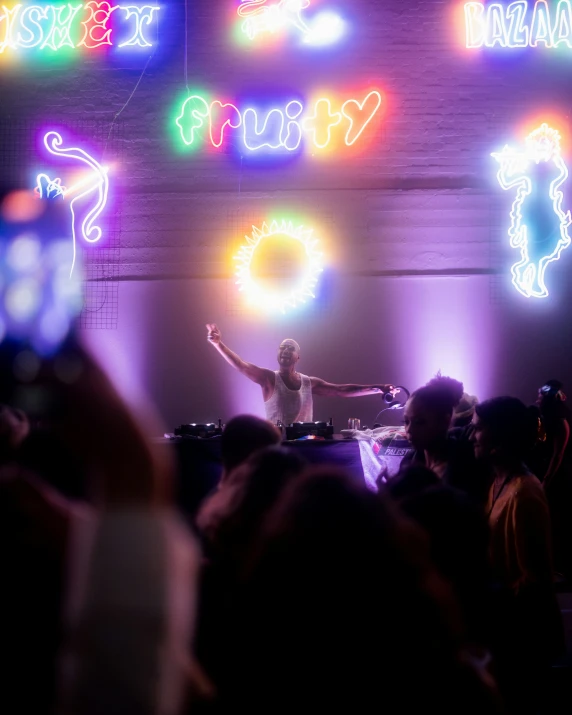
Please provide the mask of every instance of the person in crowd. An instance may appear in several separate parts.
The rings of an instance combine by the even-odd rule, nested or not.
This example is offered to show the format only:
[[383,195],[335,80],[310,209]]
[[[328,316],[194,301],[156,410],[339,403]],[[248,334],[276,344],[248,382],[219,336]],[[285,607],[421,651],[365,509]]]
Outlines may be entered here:
[[197,642],[197,655],[209,675],[215,675],[226,667],[230,667],[225,658],[225,638],[230,627],[229,614],[250,554],[256,547],[265,518],[279,499],[286,485],[292,480],[297,478],[304,468],[305,462],[299,454],[283,447],[273,446],[258,450],[246,461],[232,471],[223,486],[204,503],[197,517],[197,526],[203,541],[206,557],[201,580],[201,594]]
[[220,329],[214,324],[207,324],[208,340],[223,358],[243,375],[260,386],[262,390],[267,419],[274,424],[280,423],[287,425],[297,422],[313,422],[313,400],[314,396],[337,397],[356,397],[391,392],[395,386],[386,384],[374,385],[350,384],[333,384],[316,377],[309,377],[298,372],[296,368],[300,357],[300,347],[294,339],[285,339],[280,344],[277,355],[279,370],[275,371],[257,366],[242,359],[222,342]]
[[544,431],[544,440],[539,441],[537,450],[539,458],[536,463],[538,470],[537,475],[543,484],[551,512],[555,567],[558,573],[567,578],[572,578],[572,441],[570,437],[572,421],[572,412],[567,404],[562,382],[555,380],[549,380],[539,389],[536,403],[539,409],[542,427]]
[[540,684],[549,662],[561,652],[563,644],[562,624],[553,586],[553,573],[551,551],[550,518],[545,494],[538,479],[526,469],[524,461],[537,438],[538,428],[536,412],[514,397],[498,397],[479,404],[475,409],[472,438],[477,459],[488,463],[493,470],[494,480],[490,487],[486,509],[490,528],[489,554],[493,577],[498,585],[497,604],[494,615],[494,632],[499,681],[507,699],[508,712],[513,713],[535,713],[541,696]]
[[492,690],[474,667],[461,657],[461,639],[456,606],[447,587],[432,567],[422,534],[382,496],[369,492],[364,485],[331,467],[313,469],[289,483],[268,518],[244,578],[244,588],[237,603],[227,650],[234,666],[219,684],[223,710],[278,714],[301,711],[360,713],[393,710],[398,702],[400,711],[411,712],[434,708],[443,713],[498,713]]
[[439,374],[424,386],[413,392],[406,404],[404,412],[404,420],[406,435],[415,451],[403,459],[401,466],[402,470],[414,465],[427,466],[445,483],[467,493],[476,503],[484,504],[488,485],[488,476],[475,460],[474,452],[466,431],[450,431],[453,414],[463,395],[463,384],[454,379]]
[[[391,480],[387,486],[389,492],[398,503],[401,510],[423,528],[429,536],[431,558],[441,574],[451,585],[461,608],[469,641],[481,653],[488,649],[489,639],[487,634],[490,573],[488,563],[488,549],[489,535],[487,521],[483,511],[469,499],[468,495],[442,483],[437,476],[422,467],[411,467],[395,480]],[[433,475],[432,480],[422,477],[423,471]]]
[[451,429],[460,428],[466,428],[471,424],[474,413],[474,409],[479,401],[476,396],[463,392],[461,399],[454,409],[451,425]]
[[231,419],[225,426],[221,439],[221,453],[223,465],[223,472],[220,483],[223,484],[234,469],[244,462],[256,451],[280,443],[282,439],[281,431],[270,422],[252,415],[239,415]]
[[9,687],[19,708],[10,712],[53,712],[92,715],[133,712],[139,715],[177,714],[186,700],[191,680],[202,683],[198,669],[193,669],[188,648],[193,628],[197,570],[200,562],[196,542],[179,522],[170,507],[172,474],[171,456],[159,450],[146,435],[163,431],[140,405],[136,418],[98,365],[74,339],[60,349],[81,366],[73,382],[59,381],[51,358],[39,359],[40,370],[32,383],[18,384],[11,366],[19,347],[0,346],[0,398],[25,399],[26,394],[35,393],[42,424],[50,429],[68,451],[79,456],[89,478],[89,504],[74,504],[57,493],[16,459],[2,470],[0,481],[1,505],[9,510],[9,518],[1,526],[14,532],[3,540],[0,558],[8,587],[2,589],[3,604],[2,645],[10,665]]

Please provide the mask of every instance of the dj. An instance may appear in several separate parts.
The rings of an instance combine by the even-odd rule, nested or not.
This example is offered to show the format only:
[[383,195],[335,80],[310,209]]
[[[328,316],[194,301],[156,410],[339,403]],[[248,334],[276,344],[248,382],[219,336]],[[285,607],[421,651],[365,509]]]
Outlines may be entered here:
[[277,355],[279,370],[274,371],[246,362],[224,344],[221,339],[221,332],[215,324],[207,324],[208,340],[228,363],[249,379],[261,386],[265,405],[267,419],[274,424],[281,422],[286,425],[296,422],[313,422],[313,396],[340,397],[356,397],[391,392],[395,387],[389,384],[371,385],[345,384],[333,384],[316,377],[309,377],[296,371],[296,366],[300,358],[300,348],[296,340],[286,339],[281,342]]

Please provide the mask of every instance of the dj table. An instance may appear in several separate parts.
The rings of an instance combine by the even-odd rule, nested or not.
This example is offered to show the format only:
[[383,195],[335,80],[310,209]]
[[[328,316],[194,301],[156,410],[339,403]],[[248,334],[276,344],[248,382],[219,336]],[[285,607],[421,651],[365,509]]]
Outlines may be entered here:
[[[161,443],[175,449],[178,465],[178,476],[176,500],[185,515],[190,516],[194,515],[200,503],[217,485],[222,472],[220,436],[204,439],[179,438],[173,439],[162,439]],[[361,481],[365,480],[358,441],[347,440],[335,434],[333,439],[321,440],[296,440],[284,442],[283,445],[295,450],[310,464],[330,464],[344,469]]]

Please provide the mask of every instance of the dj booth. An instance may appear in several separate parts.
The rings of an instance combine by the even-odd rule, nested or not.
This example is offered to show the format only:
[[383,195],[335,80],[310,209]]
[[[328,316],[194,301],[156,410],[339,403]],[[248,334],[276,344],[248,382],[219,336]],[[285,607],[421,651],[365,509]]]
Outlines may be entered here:
[[[222,473],[221,448],[220,435],[204,439],[180,438],[163,438],[161,443],[174,449],[177,457],[178,471],[176,500],[185,515],[190,516],[194,515],[200,503],[217,485]],[[334,435],[330,438],[322,440],[299,440],[285,441],[283,445],[296,451],[310,464],[330,464],[344,469],[362,482],[364,477],[359,445],[357,441],[346,439],[339,435]]]
[[[281,425],[284,446],[299,453],[307,463],[315,465],[332,465],[343,469],[357,480],[375,491],[380,473],[390,478],[398,472],[402,458],[412,449],[401,426],[376,426],[375,430],[362,429],[345,430],[343,435],[334,434],[334,428],[331,422],[295,423],[287,426]],[[219,419],[218,427],[215,423],[180,425],[173,434],[166,435],[162,442],[175,450],[178,466],[178,472],[176,500],[186,517],[192,517],[203,499],[216,488],[222,474],[221,437],[224,427]]]

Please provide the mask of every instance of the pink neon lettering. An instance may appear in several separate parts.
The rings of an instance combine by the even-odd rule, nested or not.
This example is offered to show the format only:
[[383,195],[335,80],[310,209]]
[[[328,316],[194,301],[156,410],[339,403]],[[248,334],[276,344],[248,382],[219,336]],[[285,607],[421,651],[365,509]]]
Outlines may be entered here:
[[376,114],[382,103],[382,98],[380,93],[376,91],[371,91],[361,103],[354,99],[346,101],[342,107],[342,114],[349,120],[350,124],[346,134],[345,141],[348,146],[353,145],[361,135],[367,126]]
[[85,8],[89,10],[90,15],[89,18],[81,23],[84,27],[84,34],[78,46],[82,45],[90,49],[105,45],[111,45],[111,35],[112,29],[107,27],[107,25],[113,12],[118,9],[118,6],[112,6],[107,2],[103,2],[99,3],[93,1],[86,3]]
[[240,128],[242,121],[241,116],[239,111],[235,105],[228,103],[222,103],[218,100],[211,103],[209,116],[210,126],[209,130],[211,143],[217,148],[222,145],[226,126],[233,128]]

